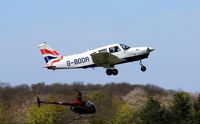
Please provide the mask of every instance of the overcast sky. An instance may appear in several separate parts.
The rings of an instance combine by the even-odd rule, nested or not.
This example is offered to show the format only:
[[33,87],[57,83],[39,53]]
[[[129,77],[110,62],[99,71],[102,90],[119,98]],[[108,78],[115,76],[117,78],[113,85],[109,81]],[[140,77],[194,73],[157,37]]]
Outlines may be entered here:
[[[167,89],[184,90],[194,92],[200,92],[200,31],[200,0],[169,0],[165,1],[157,0],[101,0],[97,1],[91,0],[39,0],[6,0],[0,2],[0,61],[0,82],[8,82],[12,85],[27,84],[31,84],[39,82],[44,82],[51,84],[56,82],[69,83],[76,81],[82,81],[86,83],[98,83],[105,84],[111,82],[119,82],[123,81],[135,84],[152,84],[160,86]],[[139,62],[135,62],[116,66],[119,70],[118,76],[107,76],[103,68],[90,69],[68,70],[51,71],[40,67],[46,63],[40,54],[37,45],[45,41],[61,54],[66,55],[75,54],[99,47],[114,43],[123,43],[133,47],[140,46],[150,46],[156,49],[151,54],[148,59],[143,60],[143,64],[147,67],[147,71],[144,73],[140,71]]]

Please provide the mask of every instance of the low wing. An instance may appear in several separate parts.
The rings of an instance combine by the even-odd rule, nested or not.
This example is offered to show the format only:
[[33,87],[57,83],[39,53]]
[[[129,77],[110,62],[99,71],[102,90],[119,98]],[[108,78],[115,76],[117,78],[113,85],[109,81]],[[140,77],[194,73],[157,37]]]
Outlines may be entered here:
[[108,66],[115,65],[115,64],[123,62],[123,59],[121,59],[114,55],[110,53],[106,52],[100,52],[102,53],[97,53],[91,54],[92,59],[95,65],[96,64],[98,66],[106,66],[104,67]]

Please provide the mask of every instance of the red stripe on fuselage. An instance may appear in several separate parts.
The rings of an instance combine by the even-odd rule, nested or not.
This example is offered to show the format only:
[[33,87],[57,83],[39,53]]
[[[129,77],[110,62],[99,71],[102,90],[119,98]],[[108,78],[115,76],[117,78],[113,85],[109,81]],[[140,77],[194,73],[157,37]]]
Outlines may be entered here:
[[59,53],[58,53],[54,50],[55,51],[51,51],[46,49],[42,49],[40,50],[42,54],[42,55],[47,54],[55,55],[59,55]]

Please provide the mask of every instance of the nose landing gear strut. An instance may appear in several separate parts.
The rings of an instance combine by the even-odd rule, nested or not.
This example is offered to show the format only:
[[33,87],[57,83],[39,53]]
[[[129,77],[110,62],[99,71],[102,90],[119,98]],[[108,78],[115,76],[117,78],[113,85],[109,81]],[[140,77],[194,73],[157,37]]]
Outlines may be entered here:
[[146,71],[146,67],[143,65],[141,60],[140,59],[141,71],[144,72]]

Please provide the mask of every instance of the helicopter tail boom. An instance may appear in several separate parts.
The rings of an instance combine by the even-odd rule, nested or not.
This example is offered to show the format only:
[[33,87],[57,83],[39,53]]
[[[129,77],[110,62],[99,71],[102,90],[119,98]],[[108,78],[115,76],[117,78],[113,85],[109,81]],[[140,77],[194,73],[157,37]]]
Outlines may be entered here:
[[40,97],[37,97],[37,103],[39,108],[41,105],[41,103],[46,104],[55,104],[69,106],[74,106],[74,104],[73,103],[69,103],[59,102],[50,102],[42,101],[38,98]]

